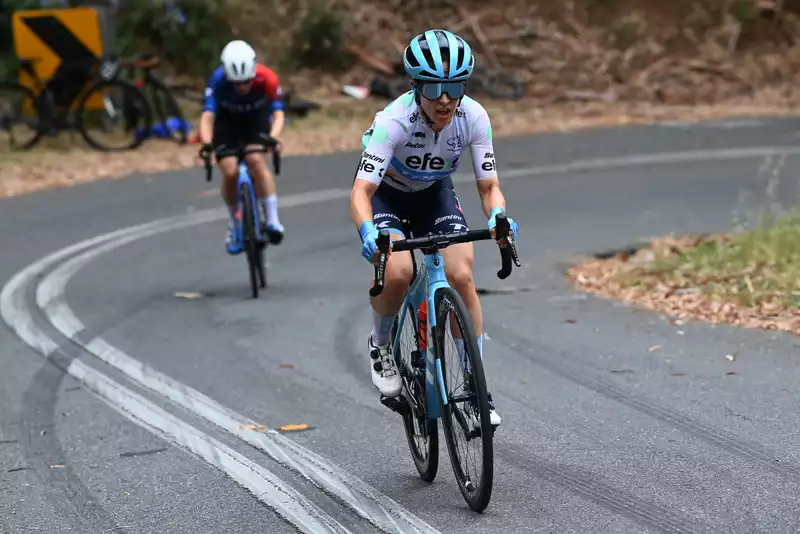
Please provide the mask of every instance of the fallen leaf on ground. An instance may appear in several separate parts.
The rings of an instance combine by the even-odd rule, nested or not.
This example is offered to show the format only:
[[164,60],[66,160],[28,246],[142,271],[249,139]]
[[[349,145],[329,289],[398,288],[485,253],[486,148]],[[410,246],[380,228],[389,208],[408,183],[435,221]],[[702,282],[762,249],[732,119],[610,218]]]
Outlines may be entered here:
[[307,424],[287,424],[289,425],[284,425],[279,427],[279,430],[284,431],[298,431],[305,430],[309,428]]
[[203,293],[197,292],[176,292],[174,296],[178,298],[191,299],[195,299],[204,297]]
[[249,430],[253,431],[258,430],[263,430],[267,427],[264,425],[257,425],[243,424],[238,427],[243,430]]

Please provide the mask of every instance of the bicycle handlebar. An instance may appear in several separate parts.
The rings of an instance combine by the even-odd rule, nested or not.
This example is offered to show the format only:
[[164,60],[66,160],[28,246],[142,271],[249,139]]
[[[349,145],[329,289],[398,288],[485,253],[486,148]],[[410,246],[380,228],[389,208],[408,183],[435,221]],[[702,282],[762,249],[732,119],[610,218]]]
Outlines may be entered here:
[[[424,237],[399,240],[391,242],[388,230],[380,230],[377,241],[377,245],[380,252],[378,264],[375,268],[374,286],[369,290],[370,296],[375,297],[382,293],[384,285],[385,268],[390,246],[392,251],[435,250],[445,248],[452,244],[494,239],[490,230],[468,230],[470,231],[444,234],[436,234]],[[501,268],[497,273],[498,278],[505,279],[512,273],[512,261],[517,267],[521,266],[513,237],[511,236],[510,225],[505,214],[496,215],[496,224],[495,231],[496,239],[506,239],[507,247],[500,247],[501,261]]]
[[[279,147],[279,142],[275,139],[271,137],[267,140],[262,142],[260,147],[254,148],[234,148],[220,151],[216,158],[235,155],[239,162],[243,161],[246,155],[254,153],[265,153],[272,147],[272,155],[273,165],[276,175],[280,175],[280,165],[281,159]],[[208,144],[200,148],[198,155],[204,160],[206,175],[206,181],[211,181],[213,168],[210,158],[211,155],[210,150],[207,154]]]

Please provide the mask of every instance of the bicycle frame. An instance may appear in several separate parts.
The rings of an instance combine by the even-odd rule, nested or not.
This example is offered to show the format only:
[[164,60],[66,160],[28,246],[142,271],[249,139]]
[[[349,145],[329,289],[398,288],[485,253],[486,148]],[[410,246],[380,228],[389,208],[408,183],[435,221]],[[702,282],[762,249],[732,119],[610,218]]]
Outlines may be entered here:
[[[434,419],[441,417],[441,409],[438,396],[443,395],[442,400],[444,405],[448,404],[444,384],[441,361],[436,354],[435,340],[436,324],[436,317],[434,299],[436,291],[441,288],[450,287],[445,275],[443,257],[438,253],[425,254],[419,273],[415,273],[403,301],[401,315],[398,322],[397,332],[401,332],[404,324],[408,317],[407,307],[410,303],[416,315],[424,301],[426,304],[426,338],[427,342],[425,347],[419,347],[421,356],[426,360],[426,389],[427,413],[429,418]],[[400,354],[398,335],[393,346],[393,354]],[[420,327],[417,315],[416,325]]]

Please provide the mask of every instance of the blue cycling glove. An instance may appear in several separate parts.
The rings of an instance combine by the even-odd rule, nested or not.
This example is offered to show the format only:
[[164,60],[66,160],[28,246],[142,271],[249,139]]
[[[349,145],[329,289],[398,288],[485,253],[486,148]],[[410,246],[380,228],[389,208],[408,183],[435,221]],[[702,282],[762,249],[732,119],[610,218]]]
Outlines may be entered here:
[[377,249],[377,245],[376,241],[379,235],[379,231],[378,230],[372,221],[364,221],[360,226],[359,231],[362,242],[362,256],[370,263],[373,261],[374,255]]
[[[505,210],[501,207],[497,206],[491,210],[489,219],[488,223],[488,227],[491,231],[496,225],[496,216],[501,213],[505,213]],[[518,224],[511,218],[507,218],[509,223],[511,231],[513,234],[513,239],[516,239],[518,235]]]

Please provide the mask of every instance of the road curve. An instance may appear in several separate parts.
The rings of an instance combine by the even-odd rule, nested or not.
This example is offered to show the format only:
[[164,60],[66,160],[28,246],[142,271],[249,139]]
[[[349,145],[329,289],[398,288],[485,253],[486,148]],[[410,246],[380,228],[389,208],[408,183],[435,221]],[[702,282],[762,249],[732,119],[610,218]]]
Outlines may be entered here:
[[[524,265],[505,281],[497,280],[498,252],[489,244],[476,245],[476,282],[484,290],[485,369],[504,424],[495,437],[495,489],[490,507],[481,515],[468,511],[454,482],[444,446],[439,476],[432,485],[420,481],[411,462],[399,418],[380,405],[370,381],[364,346],[370,318],[366,292],[371,270],[360,257],[346,206],[356,155],[288,159],[280,182],[285,244],[269,249],[269,288],[257,302],[248,298],[245,262],[223,253],[224,212],[199,171],[143,176],[0,200],[0,314],[6,327],[0,333],[0,531],[167,532],[742,532],[791,530],[798,522],[800,469],[797,342],[792,336],[700,324],[674,325],[661,316],[578,294],[563,280],[562,270],[575,255],[617,247],[665,232],[721,231],[777,201],[787,205],[797,198],[800,161],[795,121],[783,119],[644,126],[498,140],[496,150],[510,213],[521,225],[519,248]],[[465,174],[456,185],[469,222],[483,224],[471,178]],[[278,426],[304,422],[309,429],[285,434]],[[176,298],[187,291],[203,293],[201,298]]]

